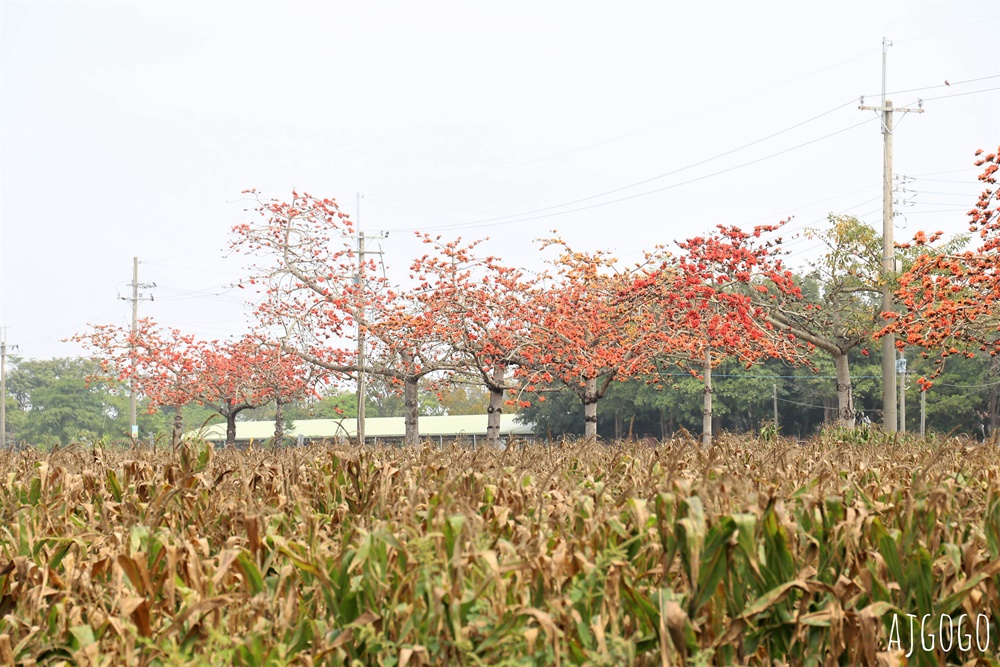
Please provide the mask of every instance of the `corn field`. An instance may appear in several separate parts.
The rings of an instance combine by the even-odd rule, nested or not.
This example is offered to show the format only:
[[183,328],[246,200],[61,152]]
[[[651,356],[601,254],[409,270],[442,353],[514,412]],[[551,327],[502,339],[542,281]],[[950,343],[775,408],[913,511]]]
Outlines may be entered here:
[[460,447],[227,449],[189,442],[176,452],[80,445],[54,452],[0,451],[0,664],[11,665],[583,665],[878,665],[998,664],[993,656],[1000,639],[1000,448],[952,439],[929,443],[876,436],[866,440],[831,433],[804,444],[724,436],[707,450],[685,437],[657,444],[530,446],[474,451]]

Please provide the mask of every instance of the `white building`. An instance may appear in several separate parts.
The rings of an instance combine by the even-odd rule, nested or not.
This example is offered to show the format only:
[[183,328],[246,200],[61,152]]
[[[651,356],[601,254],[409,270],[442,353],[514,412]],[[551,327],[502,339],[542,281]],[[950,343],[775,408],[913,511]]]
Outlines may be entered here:
[[[437,444],[450,444],[454,442],[475,446],[486,442],[487,415],[420,416],[418,425],[421,439],[433,441]],[[285,436],[303,444],[326,442],[342,444],[352,443],[356,439],[357,427],[355,418],[338,419],[308,419],[294,420],[290,428],[286,430]],[[405,432],[404,417],[388,418],[365,418],[365,440],[367,444],[386,444],[402,442]],[[236,442],[240,445],[269,443],[274,434],[274,421],[247,421],[237,423]],[[513,438],[532,440],[534,436],[534,425],[516,422],[513,414],[501,414],[500,436],[503,441]],[[226,423],[217,423],[189,434],[209,441],[223,443],[226,438]]]

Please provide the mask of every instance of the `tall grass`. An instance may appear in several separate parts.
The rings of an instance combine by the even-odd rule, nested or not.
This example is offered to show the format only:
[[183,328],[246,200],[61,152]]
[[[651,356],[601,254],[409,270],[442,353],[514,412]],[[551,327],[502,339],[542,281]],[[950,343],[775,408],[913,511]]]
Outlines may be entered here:
[[[573,444],[472,451],[462,448],[222,450],[191,442],[176,452],[77,446],[51,453],[0,451],[0,664],[469,665],[650,665],[893,664],[901,653],[888,651],[893,618],[908,624],[906,614],[942,616],[987,614],[996,645],[1000,556],[1000,450],[957,440],[926,443],[828,434],[804,445],[725,436],[708,450],[683,437],[654,446]],[[918,637],[909,664],[957,664],[980,659],[996,664],[990,651],[921,651]]]

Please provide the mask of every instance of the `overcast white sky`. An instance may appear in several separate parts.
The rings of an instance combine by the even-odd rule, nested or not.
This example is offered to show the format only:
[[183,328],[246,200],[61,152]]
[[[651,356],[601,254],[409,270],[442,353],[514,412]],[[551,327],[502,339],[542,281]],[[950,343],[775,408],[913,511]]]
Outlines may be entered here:
[[[359,191],[361,228],[393,232],[381,245],[389,269],[404,269],[418,250],[411,231],[453,226],[442,234],[492,238],[487,249],[513,263],[538,264],[532,241],[555,228],[578,249],[611,248],[625,259],[637,259],[642,249],[701,233],[719,223],[753,225],[795,215],[791,230],[823,224],[828,213],[850,213],[881,227],[882,141],[875,113],[857,109],[859,95],[876,105],[881,88],[882,37],[889,37],[887,88],[896,107],[924,102],[925,114],[896,115],[895,172],[913,177],[897,222],[897,239],[921,229],[960,232],[978,192],[973,151],[996,148],[1000,135],[1000,10],[998,2],[558,2],[346,3],[16,2],[0,1],[0,262],[0,319],[19,355],[35,358],[76,355],[79,349],[60,340],[97,323],[128,323],[132,257],[140,257],[140,280],[158,285],[139,313],[211,339],[240,334],[248,327],[249,311],[230,284],[241,275],[242,258],[223,258],[231,226],[247,219],[240,191],[253,186],[268,196],[287,197],[293,187],[336,199],[354,217]],[[789,244],[793,266],[810,257],[816,243],[800,239]]]

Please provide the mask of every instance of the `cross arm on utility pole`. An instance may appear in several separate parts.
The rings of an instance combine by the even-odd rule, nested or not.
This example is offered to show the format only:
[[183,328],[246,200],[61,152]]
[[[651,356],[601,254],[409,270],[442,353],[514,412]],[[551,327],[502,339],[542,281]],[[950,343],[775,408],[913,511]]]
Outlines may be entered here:
[[[868,110],[877,112],[881,114],[896,112],[911,113],[924,113],[925,111],[922,106],[922,100],[918,100],[918,107],[893,107],[891,100],[887,100],[883,106],[876,106],[864,105],[864,96],[860,96],[858,110]],[[883,116],[882,128],[884,133],[892,133],[892,123],[886,123]]]

